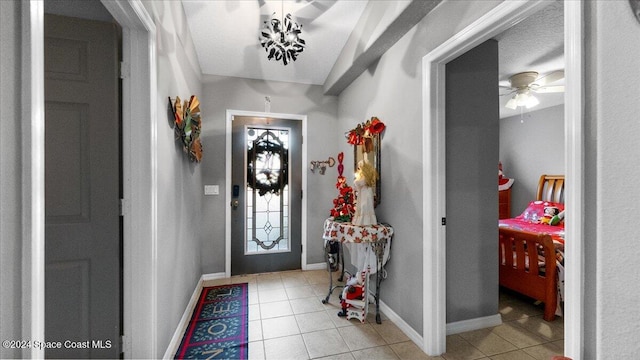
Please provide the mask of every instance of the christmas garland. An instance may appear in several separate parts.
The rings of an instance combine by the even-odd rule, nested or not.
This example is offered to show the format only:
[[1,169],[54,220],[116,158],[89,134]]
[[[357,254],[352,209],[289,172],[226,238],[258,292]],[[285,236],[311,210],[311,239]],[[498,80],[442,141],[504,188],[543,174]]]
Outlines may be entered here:
[[353,129],[349,131],[345,134],[348,143],[352,145],[363,145],[365,142],[365,138],[369,138],[374,135],[382,133],[386,127],[385,124],[376,117],[372,117],[371,119],[358,125]]

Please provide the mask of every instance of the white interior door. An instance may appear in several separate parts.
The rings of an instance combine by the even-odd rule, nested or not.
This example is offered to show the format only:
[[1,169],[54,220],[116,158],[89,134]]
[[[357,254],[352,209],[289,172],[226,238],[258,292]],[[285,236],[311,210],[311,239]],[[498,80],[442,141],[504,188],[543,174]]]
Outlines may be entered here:
[[120,129],[117,67],[118,61],[118,34],[115,24],[49,15],[45,16],[45,230],[46,273],[45,282],[45,337],[47,341],[62,342],[62,349],[46,349],[45,356],[56,358],[118,358],[120,354],[119,343],[121,320],[121,245],[119,207],[120,189]]

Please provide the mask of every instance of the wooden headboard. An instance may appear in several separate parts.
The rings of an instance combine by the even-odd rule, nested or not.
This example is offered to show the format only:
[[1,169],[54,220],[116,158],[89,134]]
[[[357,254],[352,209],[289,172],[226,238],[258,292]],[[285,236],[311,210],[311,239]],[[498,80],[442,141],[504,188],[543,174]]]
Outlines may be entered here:
[[538,186],[536,199],[544,201],[550,201],[558,203],[564,203],[564,175],[541,175]]

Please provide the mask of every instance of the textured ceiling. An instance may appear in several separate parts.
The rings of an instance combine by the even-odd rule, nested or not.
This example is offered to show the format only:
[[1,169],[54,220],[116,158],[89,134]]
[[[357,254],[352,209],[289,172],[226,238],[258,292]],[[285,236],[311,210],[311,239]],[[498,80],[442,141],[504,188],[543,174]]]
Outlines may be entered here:
[[[202,72],[208,74],[322,85],[367,4],[365,0],[304,0],[290,1],[253,0],[235,1],[183,0],[184,8]],[[285,66],[280,62],[267,60],[267,52],[260,46],[259,34],[264,22],[275,12],[278,19],[282,18],[283,9],[285,14],[292,13],[294,21],[303,24],[301,38],[307,42],[307,48],[299,55],[298,60]]]
[[[509,29],[493,38],[498,39],[499,55],[499,75],[500,85],[509,86],[509,77],[514,74],[527,71],[535,71],[543,76],[553,71],[564,70],[564,59],[563,4],[559,1],[554,1],[548,6]],[[536,110],[557,105],[564,104],[564,93],[559,93],[534,94],[540,101],[540,105],[531,110]],[[510,96],[501,96],[500,118],[521,114],[521,109],[512,110],[504,107]],[[559,81],[553,85],[563,85],[564,81]]]

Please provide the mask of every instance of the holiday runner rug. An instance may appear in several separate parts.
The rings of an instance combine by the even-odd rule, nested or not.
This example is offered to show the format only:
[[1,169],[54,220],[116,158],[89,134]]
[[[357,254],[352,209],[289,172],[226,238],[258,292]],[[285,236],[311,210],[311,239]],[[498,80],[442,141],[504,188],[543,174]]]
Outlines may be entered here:
[[203,288],[199,299],[180,346],[176,354],[176,359],[247,359],[248,355],[248,290],[247,283]]

